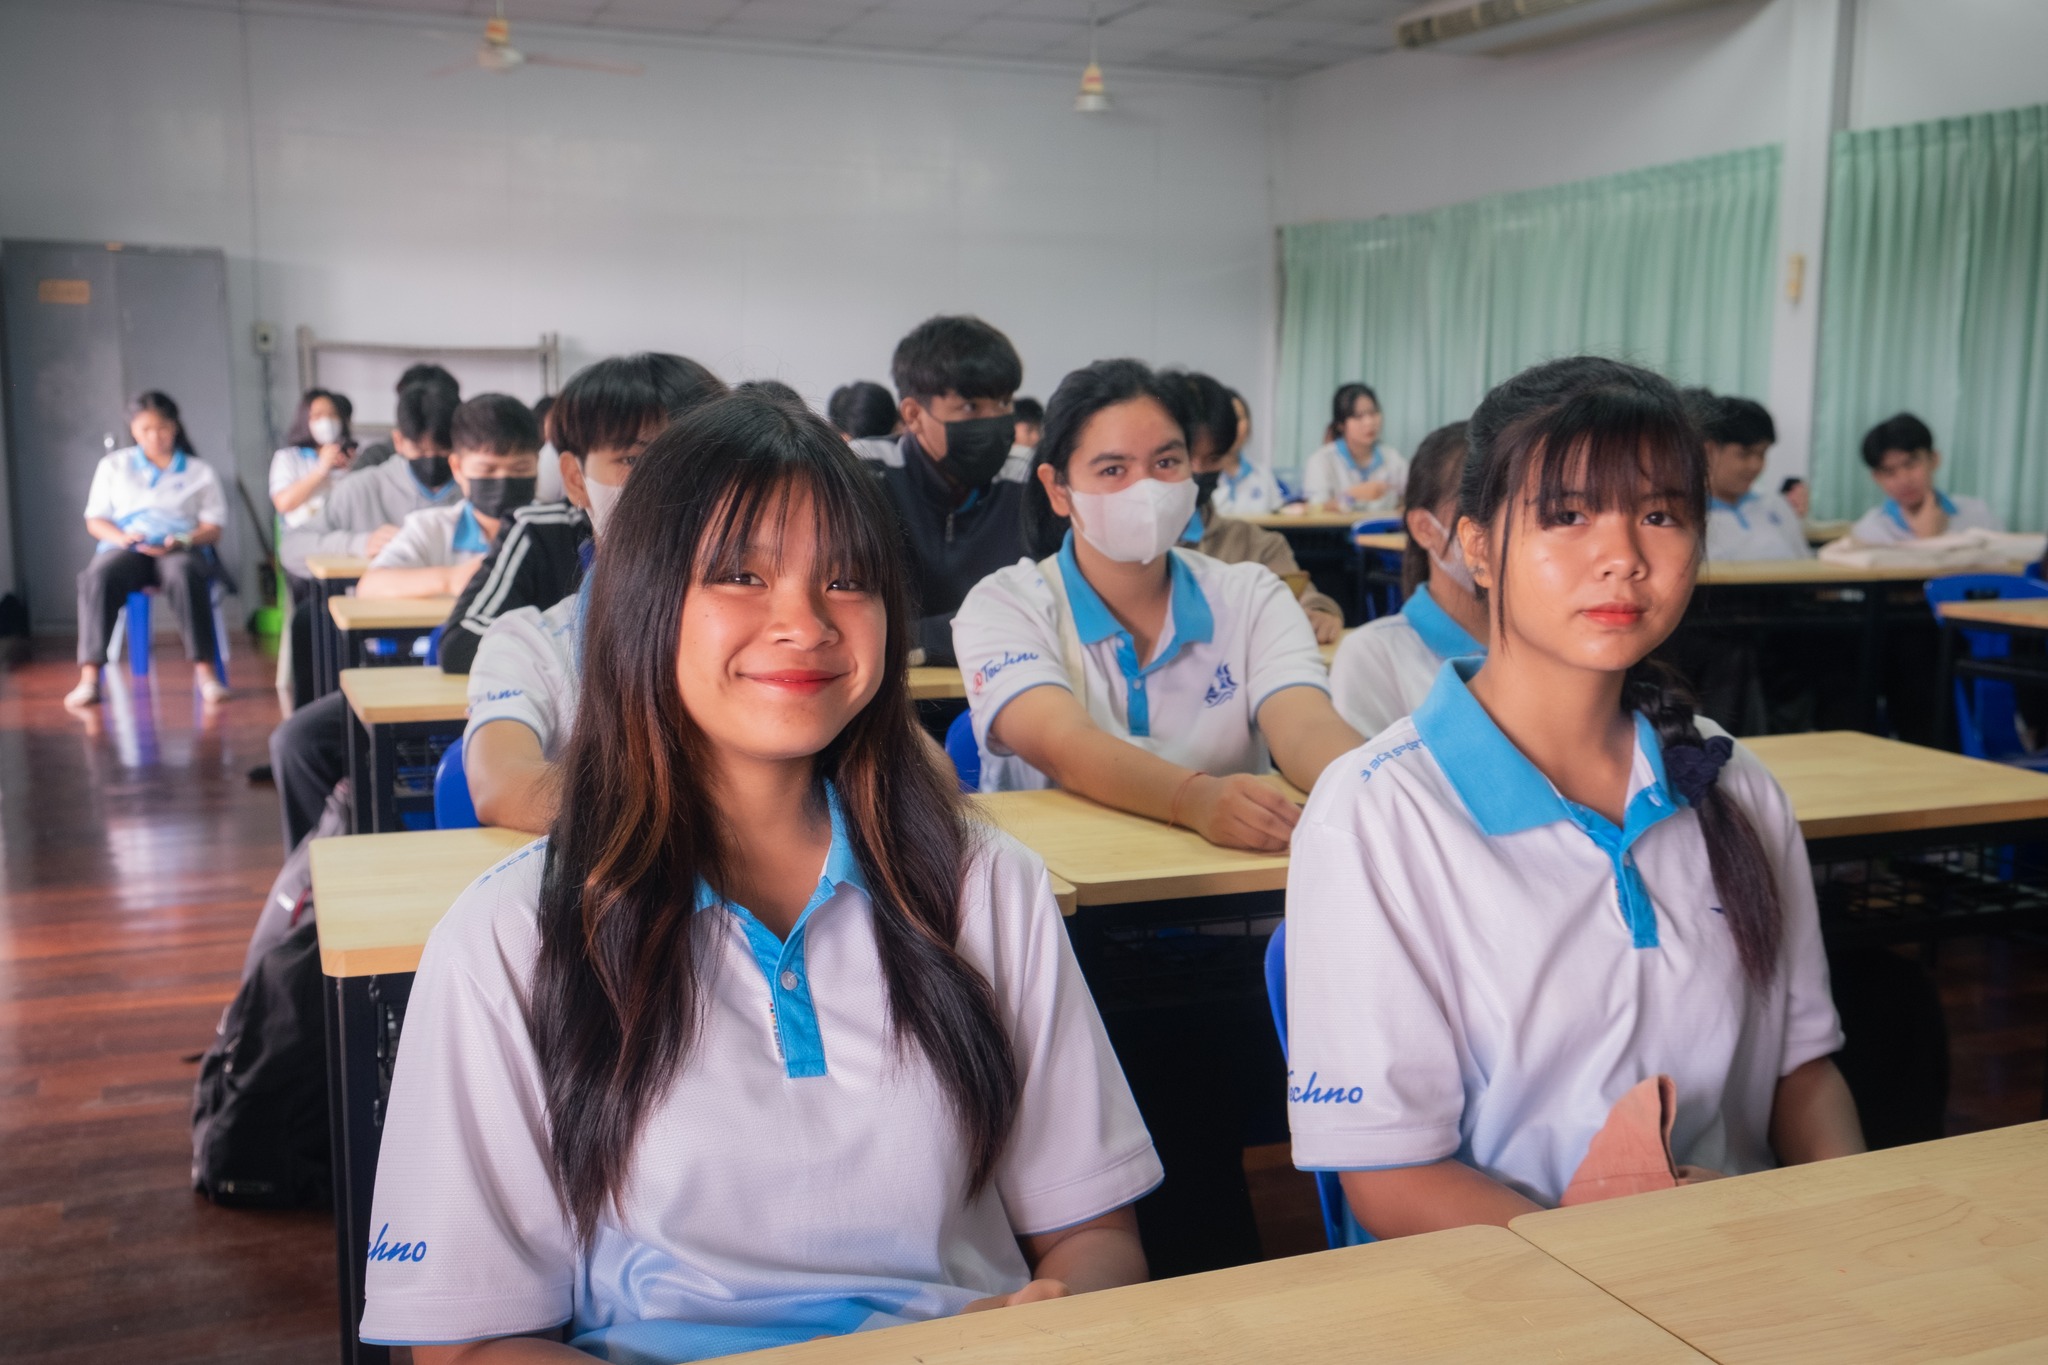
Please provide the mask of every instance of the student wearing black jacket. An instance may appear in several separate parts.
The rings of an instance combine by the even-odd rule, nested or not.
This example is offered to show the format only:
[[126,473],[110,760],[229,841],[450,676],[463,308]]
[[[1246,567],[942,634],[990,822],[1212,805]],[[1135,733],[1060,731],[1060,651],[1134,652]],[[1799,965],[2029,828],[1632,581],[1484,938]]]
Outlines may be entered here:
[[891,366],[904,428],[892,457],[878,461],[880,477],[903,530],[910,561],[915,646],[926,664],[954,663],[951,620],[965,594],[984,577],[1025,557],[1021,507],[1031,452],[1014,444],[1013,397],[1022,380],[1022,362],[1006,335],[976,317],[940,315],[917,326],[896,348]]

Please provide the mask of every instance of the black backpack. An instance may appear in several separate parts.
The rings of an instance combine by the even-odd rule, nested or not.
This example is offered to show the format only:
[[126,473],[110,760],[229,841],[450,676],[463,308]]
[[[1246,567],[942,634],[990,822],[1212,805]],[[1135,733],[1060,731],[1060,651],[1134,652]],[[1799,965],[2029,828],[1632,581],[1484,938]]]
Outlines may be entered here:
[[323,1207],[331,1202],[330,1142],[321,972],[316,924],[307,916],[258,959],[223,1016],[213,1044],[202,1056],[193,1107],[193,1188],[221,1205],[265,1208]]

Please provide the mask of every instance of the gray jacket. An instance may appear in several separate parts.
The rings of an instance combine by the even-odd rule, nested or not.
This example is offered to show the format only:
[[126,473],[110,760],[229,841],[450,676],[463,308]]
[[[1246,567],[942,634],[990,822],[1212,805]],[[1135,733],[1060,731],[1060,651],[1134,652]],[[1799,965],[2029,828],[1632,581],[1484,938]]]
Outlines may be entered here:
[[431,494],[414,478],[408,460],[396,457],[339,482],[327,496],[323,509],[300,527],[286,530],[280,551],[287,572],[302,577],[308,576],[306,560],[309,555],[364,555],[370,535],[383,525],[399,525],[410,512],[436,506],[449,505],[461,499],[463,493],[453,479]]

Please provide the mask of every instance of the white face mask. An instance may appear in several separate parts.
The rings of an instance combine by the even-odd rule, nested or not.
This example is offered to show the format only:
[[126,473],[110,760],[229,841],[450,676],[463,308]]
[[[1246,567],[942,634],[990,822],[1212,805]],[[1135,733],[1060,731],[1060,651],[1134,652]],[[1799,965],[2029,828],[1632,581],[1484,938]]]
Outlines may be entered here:
[[1151,563],[1178,543],[1193,514],[1198,494],[1192,478],[1169,482],[1147,476],[1114,493],[1071,492],[1075,530],[1108,559],[1130,563]]
[[623,485],[607,485],[586,476],[584,484],[589,503],[588,512],[592,524],[593,536],[598,541],[602,540],[606,523],[623,490]]
[[331,417],[314,417],[309,423],[309,431],[314,444],[323,446],[340,441],[342,434],[342,425],[339,419]]
[[1443,554],[1429,550],[1429,557],[1434,572],[1459,585],[1466,593],[1476,595],[1476,583],[1464,553],[1461,540],[1452,534],[1432,512],[1422,509],[1417,514],[1447,546],[1447,552]]

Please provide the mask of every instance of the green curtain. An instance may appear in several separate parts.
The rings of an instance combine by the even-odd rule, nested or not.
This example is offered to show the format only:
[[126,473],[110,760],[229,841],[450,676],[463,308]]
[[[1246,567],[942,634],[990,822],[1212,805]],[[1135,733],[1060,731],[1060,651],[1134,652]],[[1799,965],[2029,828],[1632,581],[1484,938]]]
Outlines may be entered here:
[[2048,105],[1837,135],[1833,148],[1813,457],[1813,486],[1817,515],[1852,516],[1878,500],[1860,456],[1860,437],[1871,426],[1901,409],[1928,422],[1944,455],[1943,487],[1983,497],[2013,530],[2042,530],[2048,479],[2048,201]]
[[1354,379],[1370,383],[1381,396],[1388,440],[1407,453],[1433,427],[1467,416],[1489,387],[1536,361],[1576,353],[1603,353],[1657,368],[1679,382],[1762,398],[1768,384],[1780,149],[1765,147],[1398,217],[1286,227],[1277,407],[1271,421],[1275,467],[1290,471],[1321,441],[1335,387]]

